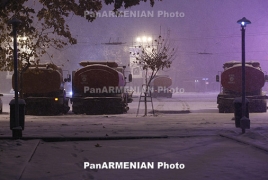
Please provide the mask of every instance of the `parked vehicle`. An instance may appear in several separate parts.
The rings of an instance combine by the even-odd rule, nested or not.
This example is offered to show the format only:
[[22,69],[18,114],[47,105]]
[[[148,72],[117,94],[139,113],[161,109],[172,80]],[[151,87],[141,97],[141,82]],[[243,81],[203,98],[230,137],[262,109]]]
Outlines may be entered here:
[[170,88],[170,87],[172,84],[172,80],[169,76],[165,75],[158,75],[154,77],[151,82],[150,85],[152,97],[164,97],[171,98],[172,96],[172,92]]
[[[61,68],[53,64],[40,64],[36,66],[30,66],[24,73],[20,74],[19,81],[19,92],[20,98],[24,99],[26,103],[25,114],[40,115],[52,115],[64,113],[64,114],[68,112],[70,108],[68,105],[69,99],[66,95],[64,88],[64,84],[66,81],[70,81],[70,77],[63,79],[63,73]],[[14,79],[13,81],[13,89],[14,87]]]
[[[123,113],[127,112],[129,108],[128,103],[132,102],[132,95],[126,91],[125,86],[126,84],[125,67],[120,67],[117,63],[113,62],[81,62],[80,64],[82,68],[72,72],[72,88],[73,94],[71,99],[72,105],[72,111],[76,114],[106,114]],[[133,80],[131,74],[129,74],[129,81]]]
[[[228,62],[223,65],[224,70],[221,74],[221,76],[217,75],[216,80],[221,82],[221,93],[217,96],[217,100],[218,108],[220,113],[227,113],[234,112],[233,102],[235,97],[241,97],[242,91],[242,66],[241,62],[234,61],[232,62]],[[262,91],[262,87],[263,87],[267,79],[265,75],[260,66],[260,62],[246,62],[245,67],[245,79],[246,79],[245,83],[246,98],[250,101],[248,106],[249,112],[267,112],[267,98],[266,94]]]

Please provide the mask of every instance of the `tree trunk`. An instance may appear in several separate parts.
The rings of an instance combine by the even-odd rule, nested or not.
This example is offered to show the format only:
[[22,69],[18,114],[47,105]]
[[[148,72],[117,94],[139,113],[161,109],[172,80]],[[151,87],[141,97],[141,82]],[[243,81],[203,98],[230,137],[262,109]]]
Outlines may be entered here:
[[148,91],[147,78],[147,71],[148,71],[146,68],[145,81],[145,90],[144,95],[145,95],[144,99],[145,105],[145,109],[144,116],[147,116],[147,97]]

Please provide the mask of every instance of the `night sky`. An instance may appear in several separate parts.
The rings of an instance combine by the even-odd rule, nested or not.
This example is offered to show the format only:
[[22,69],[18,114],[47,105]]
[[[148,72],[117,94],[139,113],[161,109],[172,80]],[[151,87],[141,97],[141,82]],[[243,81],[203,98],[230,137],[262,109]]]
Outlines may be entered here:
[[[258,1],[246,0],[241,1],[233,0],[164,0],[161,2],[156,2],[154,7],[150,7],[149,2],[121,11],[144,12],[153,12],[155,17],[99,17],[92,23],[81,17],[70,17],[67,21],[71,27],[73,35],[78,39],[78,44],[73,46],[69,46],[60,52],[54,52],[55,63],[61,65],[70,70],[74,70],[79,67],[78,63],[83,60],[100,61],[100,60],[111,61],[115,61],[122,65],[128,64],[129,58],[129,47],[135,45],[137,36],[149,36],[156,38],[160,34],[165,37],[169,29],[170,35],[170,40],[178,49],[177,57],[174,61],[171,69],[165,72],[174,78],[174,83],[183,79],[208,78],[211,82],[215,82],[215,75],[222,70],[222,63],[234,60],[241,60],[241,36],[240,25],[236,22],[244,16],[252,22],[246,29],[246,61],[255,60],[260,62],[264,71],[268,71],[268,57],[267,53],[268,33],[268,22],[265,21],[268,16],[267,6],[268,1],[264,0],[256,0]],[[158,16],[159,11],[168,13],[179,12],[184,14],[184,17],[168,17]],[[100,13],[111,11],[113,6],[104,6]],[[122,45],[104,45],[108,42],[122,42]]]

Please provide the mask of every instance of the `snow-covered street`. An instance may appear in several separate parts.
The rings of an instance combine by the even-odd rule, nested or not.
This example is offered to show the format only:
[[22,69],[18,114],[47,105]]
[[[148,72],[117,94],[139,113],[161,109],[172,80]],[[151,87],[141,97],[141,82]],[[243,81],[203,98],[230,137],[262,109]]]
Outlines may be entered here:
[[[175,95],[171,98],[154,98],[154,107],[156,111],[156,117],[149,113],[149,117],[143,117],[143,103],[141,106],[139,115],[136,117],[138,102],[138,96],[130,106],[130,113],[118,115],[77,115],[70,113],[66,115],[52,116],[26,116],[25,128],[22,140],[11,140],[12,133],[9,127],[9,113],[4,108],[4,114],[0,115],[0,169],[1,179],[112,179],[192,179],[255,179],[263,180],[268,178],[267,170],[268,154],[268,130],[267,113],[250,113],[251,127],[245,134],[241,134],[241,129],[236,128],[233,119],[233,114],[218,113],[216,101],[217,93],[188,93]],[[112,169],[84,169],[84,162],[94,163],[115,162],[127,162],[154,163],[154,169]],[[157,168],[158,163],[170,164],[170,169]],[[184,169],[171,169],[175,163],[186,165]],[[151,107],[149,103],[149,112]]]

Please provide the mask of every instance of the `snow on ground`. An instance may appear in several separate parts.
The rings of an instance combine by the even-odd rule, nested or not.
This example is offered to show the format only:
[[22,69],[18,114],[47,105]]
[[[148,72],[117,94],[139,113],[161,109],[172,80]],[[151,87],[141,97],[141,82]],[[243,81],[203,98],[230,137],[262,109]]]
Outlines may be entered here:
[[[171,179],[197,180],[204,179],[254,179],[258,180],[267,178],[267,173],[268,160],[267,153],[260,151],[248,146],[217,136],[208,136],[204,137],[153,139],[126,140],[108,141],[79,141],[57,142],[48,142],[40,141],[38,146],[32,158],[17,151],[19,158],[12,157],[13,153],[9,158],[9,164],[5,163],[6,170],[0,174],[6,179],[19,179],[16,171],[22,172],[21,179],[43,180],[48,179],[102,179],[106,180],[123,179],[131,180],[148,179],[156,180]],[[106,162],[154,162],[154,169],[84,169],[84,162],[88,162],[96,164]],[[157,164],[162,162],[169,164],[173,164],[177,163],[186,165],[184,169],[170,169],[158,168]],[[36,140],[24,141],[24,145],[17,148],[21,150],[23,146],[36,143]],[[34,151],[35,146],[28,150]],[[96,147],[97,143],[101,147]]]
[[[268,130],[267,113],[250,113],[251,127],[245,134],[241,134],[241,129],[235,127],[232,114],[222,114],[218,113],[216,106],[212,100],[215,96],[210,94],[201,101],[194,101],[190,98],[180,96],[180,99],[156,99],[154,104],[157,111],[156,117],[150,113],[148,117],[142,117],[143,111],[142,106],[140,114],[136,118],[137,100],[132,105],[132,110],[129,114],[115,115],[76,115],[72,114],[55,116],[26,116],[25,129],[23,133],[24,140],[10,140],[12,133],[9,127],[9,113],[0,114],[0,169],[1,179],[124,179],[232,179],[267,179],[268,145]],[[186,168],[182,170],[165,170],[156,168],[148,170],[105,170],[83,169],[83,161],[92,163],[113,162],[151,162],[184,163]],[[165,112],[172,111],[172,113]]]

